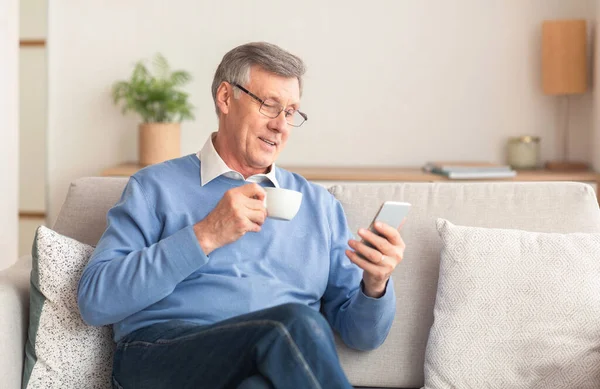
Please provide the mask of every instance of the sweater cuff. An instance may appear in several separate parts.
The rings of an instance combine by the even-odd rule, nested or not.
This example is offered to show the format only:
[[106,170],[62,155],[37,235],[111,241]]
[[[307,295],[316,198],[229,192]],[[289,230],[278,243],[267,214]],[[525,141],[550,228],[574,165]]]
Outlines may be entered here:
[[176,264],[176,268],[184,279],[207,263],[209,259],[200,246],[193,229],[193,225],[191,225],[182,229],[170,236],[164,239],[170,253]]
[[384,293],[381,297],[377,298],[370,297],[365,294],[363,290],[364,285],[362,280],[359,288],[359,292],[357,295],[355,304],[360,308],[367,307],[378,309],[384,309],[391,304],[395,304],[395,294],[393,284],[393,280],[391,276],[388,280]]

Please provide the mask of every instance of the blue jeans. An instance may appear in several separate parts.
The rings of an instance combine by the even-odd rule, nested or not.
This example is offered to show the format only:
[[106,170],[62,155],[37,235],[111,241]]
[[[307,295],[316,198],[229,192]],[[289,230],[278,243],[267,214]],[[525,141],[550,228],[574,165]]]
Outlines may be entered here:
[[140,329],[126,336],[118,342],[114,359],[113,376],[113,388],[130,388],[177,389],[181,388],[208,389],[285,389],[321,389],[352,388],[341,368],[335,347],[332,330],[322,315],[309,307],[299,304],[287,304],[239,316],[211,325],[201,326],[187,321],[170,321]]

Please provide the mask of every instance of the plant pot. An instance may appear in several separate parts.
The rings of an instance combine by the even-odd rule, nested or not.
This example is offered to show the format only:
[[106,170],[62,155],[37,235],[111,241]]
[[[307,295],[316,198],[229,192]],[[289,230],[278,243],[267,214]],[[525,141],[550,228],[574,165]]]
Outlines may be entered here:
[[180,157],[181,152],[180,149],[180,123],[143,123],[139,125],[139,163],[142,165],[149,165],[159,163],[171,159]]

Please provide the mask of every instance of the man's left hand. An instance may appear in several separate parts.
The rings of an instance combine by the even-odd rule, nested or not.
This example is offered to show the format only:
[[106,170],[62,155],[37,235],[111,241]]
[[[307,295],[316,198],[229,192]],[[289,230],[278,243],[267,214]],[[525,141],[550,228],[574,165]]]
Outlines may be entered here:
[[351,261],[364,270],[363,276],[364,292],[368,297],[379,298],[384,294],[388,280],[396,266],[402,261],[405,248],[405,244],[400,235],[398,230],[384,223],[377,222],[374,227],[381,237],[366,229],[361,229],[357,232],[365,241],[370,243],[374,248],[369,247],[363,243],[355,240],[349,240],[349,245],[354,251],[350,250],[346,250],[346,254]]

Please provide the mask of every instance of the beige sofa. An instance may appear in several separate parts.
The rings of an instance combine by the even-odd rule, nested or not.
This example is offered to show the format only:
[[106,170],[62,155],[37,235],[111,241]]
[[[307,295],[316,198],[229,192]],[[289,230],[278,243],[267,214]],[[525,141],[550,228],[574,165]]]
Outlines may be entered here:
[[[468,183],[343,184],[330,187],[330,191],[342,202],[352,231],[368,224],[381,202],[385,200],[409,201],[414,205],[402,232],[407,248],[404,261],[394,273],[397,301],[397,311],[395,323],[384,345],[372,352],[354,352],[339,344],[339,350],[343,364],[352,383],[360,387],[416,388],[424,384],[423,368],[425,349],[433,317],[433,312],[438,276],[441,241],[436,230],[435,220],[441,216],[456,224],[485,227],[499,227],[551,232],[600,232],[600,214],[595,194],[590,186],[578,183]],[[21,259],[12,267],[0,273],[0,387],[7,389],[20,388],[24,354],[25,335],[28,322],[30,256]],[[105,228],[105,215],[110,206],[117,201],[126,182],[125,178],[84,178],[73,183],[53,229],[87,244],[95,244]]]

